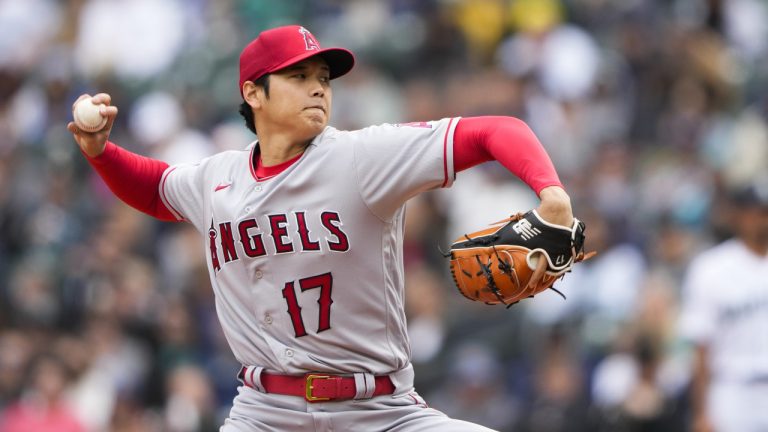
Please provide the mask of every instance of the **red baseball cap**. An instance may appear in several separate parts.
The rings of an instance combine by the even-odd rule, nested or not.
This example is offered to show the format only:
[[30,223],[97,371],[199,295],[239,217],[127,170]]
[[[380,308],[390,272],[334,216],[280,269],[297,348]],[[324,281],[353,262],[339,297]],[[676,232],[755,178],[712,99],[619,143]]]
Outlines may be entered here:
[[332,79],[342,76],[351,70],[354,64],[354,55],[348,50],[341,48],[330,48],[322,49],[316,38],[304,27],[297,25],[289,25],[264,31],[244,48],[240,55],[240,76],[239,83],[241,95],[243,84],[249,80],[253,81],[266,74],[274,72],[313,56],[320,55],[327,63],[330,69],[330,78]]

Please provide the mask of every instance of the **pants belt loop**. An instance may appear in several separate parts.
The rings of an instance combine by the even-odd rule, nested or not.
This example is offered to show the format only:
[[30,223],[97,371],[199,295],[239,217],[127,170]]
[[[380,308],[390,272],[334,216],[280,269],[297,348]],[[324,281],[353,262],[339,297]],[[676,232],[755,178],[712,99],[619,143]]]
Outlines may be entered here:
[[253,388],[263,393],[267,393],[261,382],[261,374],[264,369],[263,367],[248,366],[245,371],[243,378],[244,382]]
[[354,373],[353,376],[355,380],[356,393],[354,399],[356,400],[365,399],[369,399],[372,397],[375,390],[375,380],[373,374],[365,373]]

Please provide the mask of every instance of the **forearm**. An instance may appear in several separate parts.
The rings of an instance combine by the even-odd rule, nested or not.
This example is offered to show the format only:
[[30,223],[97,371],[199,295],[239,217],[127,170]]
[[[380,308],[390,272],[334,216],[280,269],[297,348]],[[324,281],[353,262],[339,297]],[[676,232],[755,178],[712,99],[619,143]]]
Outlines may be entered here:
[[457,172],[487,161],[496,160],[524,182],[538,195],[544,189],[550,186],[563,187],[551,160],[536,136],[524,122],[512,117],[503,117],[485,116],[462,118],[457,125],[454,136],[454,167]]
[[162,220],[171,221],[177,220],[160,199],[159,190],[160,181],[163,173],[168,166],[165,162],[159,161],[132,153],[108,141],[103,152],[95,157],[86,156],[87,160],[103,179],[113,193],[124,202],[140,211]]
[[691,387],[691,405],[694,417],[706,416],[707,410],[707,395],[709,390],[710,376],[707,348],[703,346],[700,346],[696,349]]

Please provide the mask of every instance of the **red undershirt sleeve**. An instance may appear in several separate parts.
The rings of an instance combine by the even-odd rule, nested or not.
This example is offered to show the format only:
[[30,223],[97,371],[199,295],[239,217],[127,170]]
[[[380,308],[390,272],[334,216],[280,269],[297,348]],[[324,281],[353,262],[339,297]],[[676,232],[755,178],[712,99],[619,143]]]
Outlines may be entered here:
[[102,178],[114,194],[124,202],[138,210],[164,221],[178,221],[171,212],[163,203],[159,194],[159,186],[162,175],[169,165],[164,162],[139,155],[128,151],[108,141],[102,154],[93,158],[86,156],[87,160]]
[[463,118],[458,122],[454,135],[454,170],[458,172],[487,161],[496,160],[528,185],[538,195],[541,190],[549,186],[562,186],[553,164],[545,150],[531,129],[522,121],[514,117],[484,116]]

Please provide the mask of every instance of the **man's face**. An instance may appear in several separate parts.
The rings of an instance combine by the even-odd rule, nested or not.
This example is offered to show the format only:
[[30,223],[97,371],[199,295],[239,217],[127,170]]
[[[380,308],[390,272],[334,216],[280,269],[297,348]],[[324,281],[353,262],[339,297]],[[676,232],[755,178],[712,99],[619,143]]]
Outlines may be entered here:
[[297,138],[303,140],[309,140],[320,134],[328,123],[330,115],[332,96],[330,84],[330,70],[325,61],[319,56],[315,56],[276,72],[270,76],[269,89],[269,97],[261,96],[261,107],[257,121],[257,128],[260,134],[264,131],[270,133],[276,132],[283,133],[288,131]]
[[768,207],[764,206],[747,206],[740,210],[739,223],[739,229],[742,234],[742,236],[754,242],[764,245],[768,245]]

